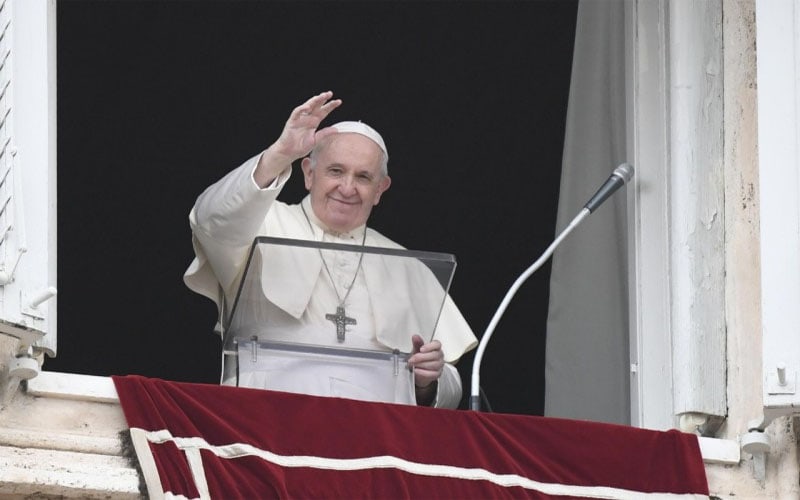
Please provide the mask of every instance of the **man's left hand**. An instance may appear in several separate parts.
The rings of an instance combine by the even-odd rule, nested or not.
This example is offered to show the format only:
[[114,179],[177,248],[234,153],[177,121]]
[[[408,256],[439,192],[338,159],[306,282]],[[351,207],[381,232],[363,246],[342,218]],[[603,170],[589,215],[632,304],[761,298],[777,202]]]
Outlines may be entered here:
[[444,357],[441,344],[437,339],[426,344],[420,335],[413,335],[412,339],[413,347],[412,355],[409,359],[408,364],[414,368],[415,380],[415,384],[418,389],[422,389],[426,388],[438,380],[442,373],[444,365]]

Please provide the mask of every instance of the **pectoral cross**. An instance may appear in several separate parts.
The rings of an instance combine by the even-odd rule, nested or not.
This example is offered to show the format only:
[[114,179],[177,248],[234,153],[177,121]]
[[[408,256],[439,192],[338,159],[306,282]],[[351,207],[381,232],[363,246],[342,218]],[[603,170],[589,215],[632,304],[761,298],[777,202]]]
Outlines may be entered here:
[[336,313],[334,314],[326,314],[326,319],[331,321],[336,325],[337,339],[341,344],[345,340],[346,326],[349,325],[353,325],[357,324],[356,318],[347,317],[343,306],[337,306]]

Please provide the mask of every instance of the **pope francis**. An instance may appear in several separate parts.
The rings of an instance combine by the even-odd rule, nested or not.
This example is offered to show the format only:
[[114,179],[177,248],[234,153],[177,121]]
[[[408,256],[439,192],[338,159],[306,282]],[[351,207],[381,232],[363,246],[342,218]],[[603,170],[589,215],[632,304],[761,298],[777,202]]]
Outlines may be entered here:
[[[397,249],[403,248],[366,225],[372,209],[392,183],[388,173],[388,149],[376,130],[361,122],[342,122],[320,129],[320,123],[343,102],[325,91],[293,109],[278,140],[207,189],[199,196],[189,216],[196,257],[183,277],[189,288],[214,300],[222,315],[235,298],[240,286],[254,238],[264,236]],[[264,285],[264,308],[270,318],[285,318],[284,324],[299,326],[278,340],[294,340],[387,352],[398,351],[410,353],[406,363],[414,370],[411,403],[449,408],[457,407],[461,397],[461,379],[453,364],[477,343],[474,334],[452,301],[447,296],[436,326],[434,340],[427,341],[419,334],[381,316],[379,302],[392,300],[381,288],[379,274],[364,253],[325,256],[319,251],[318,257],[304,261],[292,290],[272,290]],[[296,382],[293,391],[368,399],[370,381],[362,375],[334,375],[311,369],[314,373],[285,373]],[[298,204],[285,204],[276,199],[290,176],[293,162],[302,158],[300,165],[308,195]],[[287,269],[279,254],[260,252],[255,260],[265,281]],[[269,388],[256,373],[239,373],[238,385]],[[334,378],[345,378],[343,386],[356,388],[352,392],[320,391],[311,387],[328,386]],[[409,277],[404,282],[415,283],[413,295],[425,297],[423,278]],[[328,323],[330,328],[311,334],[299,325]]]

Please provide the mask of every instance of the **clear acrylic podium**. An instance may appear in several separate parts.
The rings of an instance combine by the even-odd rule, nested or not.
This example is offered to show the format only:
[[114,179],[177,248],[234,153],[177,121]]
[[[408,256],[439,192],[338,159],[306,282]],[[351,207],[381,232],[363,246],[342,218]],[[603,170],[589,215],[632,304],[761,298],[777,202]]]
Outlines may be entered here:
[[412,347],[411,335],[418,334],[427,342],[432,339],[455,269],[455,257],[449,254],[258,236],[253,242],[234,303],[224,318],[222,384],[372,401],[415,404],[413,373],[407,363]]

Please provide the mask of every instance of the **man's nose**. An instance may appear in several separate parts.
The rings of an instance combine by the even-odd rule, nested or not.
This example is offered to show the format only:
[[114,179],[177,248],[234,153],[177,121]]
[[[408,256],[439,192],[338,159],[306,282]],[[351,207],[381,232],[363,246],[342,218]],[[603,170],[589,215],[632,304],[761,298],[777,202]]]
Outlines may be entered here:
[[346,196],[353,196],[356,192],[355,183],[355,179],[351,176],[346,176],[342,178],[342,179],[339,185],[339,189],[342,194]]

